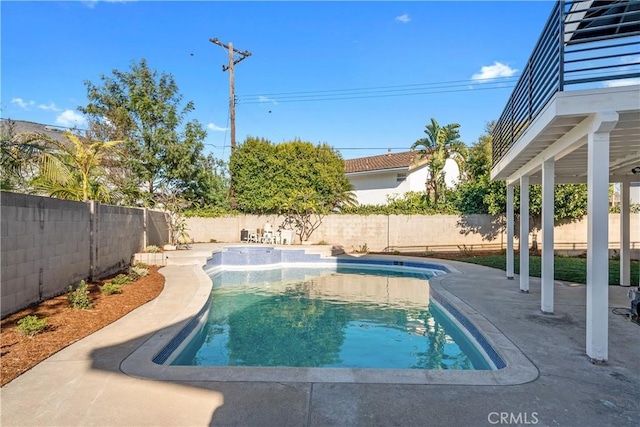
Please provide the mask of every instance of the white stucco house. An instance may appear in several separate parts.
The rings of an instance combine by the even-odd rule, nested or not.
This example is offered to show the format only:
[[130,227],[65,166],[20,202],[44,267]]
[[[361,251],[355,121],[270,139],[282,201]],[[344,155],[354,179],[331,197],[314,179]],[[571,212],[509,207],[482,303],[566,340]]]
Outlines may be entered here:
[[[426,158],[420,160],[418,151],[406,151],[408,152],[393,153],[345,160],[345,168],[346,176],[353,186],[355,195],[360,205],[371,205],[386,204],[390,198],[399,197],[410,191],[424,191],[429,174]],[[444,169],[446,186],[453,187],[460,177],[460,172],[457,164],[453,159],[448,159]]]
[[[554,305],[554,185],[561,183],[586,183],[588,190],[587,231],[588,235],[586,299],[586,354],[593,362],[600,363],[608,360],[609,300],[609,247],[617,247],[620,251],[620,282],[622,286],[630,286],[630,202],[631,184],[640,182],[640,71],[637,46],[640,42],[640,1],[611,1],[578,0],[550,3],[552,12],[492,134],[492,179],[507,181],[507,278],[514,278],[514,186],[520,186],[520,247],[528,248],[529,218],[529,185],[542,183],[542,269],[540,307],[541,313],[552,314],[563,309]],[[609,242],[609,183],[620,183],[620,242]],[[520,250],[520,272],[529,272],[529,252]],[[529,274],[519,275],[519,288],[522,293],[529,293]]]

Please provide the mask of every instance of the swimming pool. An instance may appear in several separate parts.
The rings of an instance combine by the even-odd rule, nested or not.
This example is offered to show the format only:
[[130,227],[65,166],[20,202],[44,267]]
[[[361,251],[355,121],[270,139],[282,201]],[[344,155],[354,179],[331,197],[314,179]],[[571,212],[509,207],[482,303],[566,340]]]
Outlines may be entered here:
[[[184,254],[180,264],[169,265],[161,270],[166,279],[165,289],[146,312],[155,313],[151,318],[157,331],[141,340],[132,352],[120,365],[121,372],[135,377],[167,381],[209,381],[218,382],[253,381],[287,383],[344,383],[486,385],[511,385],[527,383],[538,377],[538,370],[507,337],[476,309],[468,305],[449,290],[449,284],[453,284],[465,275],[448,262],[421,258],[378,255],[355,256],[347,255],[333,256],[321,255],[313,248],[302,249],[286,247],[280,248],[236,245],[210,250],[195,250]],[[178,366],[170,364],[202,326],[202,321],[207,318],[212,286],[210,274],[222,271],[249,271],[258,276],[279,268],[305,267],[337,269],[354,266],[370,269],[380,268],[419,272],[430,269],[437,274],[429,279],[430,299],[451,315],[451,320],[464,330],[466,335],[471,336],[496,368],[488,370],[417,369],[390,369],[335,368],[216,366]]]
[[291,268],[254,271],[218,271],[211,275],[213,286],[207,315],[202,325],[170,364],[180,366],[255,366],[387,369],[438,369],[483,370],[495,367],[474,340],[456,325],[447,311],[431,298],[427,279],[437,274],[439,270],[405,271],[394,268],[348,266],[338,268]]

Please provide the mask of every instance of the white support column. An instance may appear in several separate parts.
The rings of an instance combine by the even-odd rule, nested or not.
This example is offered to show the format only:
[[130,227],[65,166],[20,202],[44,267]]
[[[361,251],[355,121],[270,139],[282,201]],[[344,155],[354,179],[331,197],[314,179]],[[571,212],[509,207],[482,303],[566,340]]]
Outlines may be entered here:
[[592,361],[597,363],[606,361],[608,357],[608,303],[609,299],[608,278],[609,257],[608,252],[608,212],[609,190],[609,161],[610,131],[614,128],[618,118],[618,113],[599,113],[592,129],[588,136],[588,153],[587,176],[588,198],[587,227],[587,275],[586,316],[586,354]]
[[506,229],[507,237],[506,260],[506,269],[507,279],[513,280],[514,276],[514,185],[509,183],[506,187]]
[[520,241],[519,248],[520,280],[520,291],[528,293],[529,291],[529,176],[522,176],[520,179]]
[[630,182],[620,182],[620,286],[630,286]]
[[541,298],[541,310],[543,313],[552,314],[554,310],[554,187],[555,183],[554,175],[555,163],[554,159],[549,159],[543,162],[542,169],[542,233],[543,241],[542,245]]

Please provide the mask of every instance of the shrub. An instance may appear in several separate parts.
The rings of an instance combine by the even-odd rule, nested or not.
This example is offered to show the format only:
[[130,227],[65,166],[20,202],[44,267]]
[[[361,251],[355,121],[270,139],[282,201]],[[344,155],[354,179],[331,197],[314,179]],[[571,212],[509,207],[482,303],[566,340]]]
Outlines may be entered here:
[[124,274],[120,274],[110,280],[112,283],[116,285],[122,285],[130,283],[136,280],[136,278],[133,278],[128,275]]
[[150,245],[144,248],[144,252],[149,253],[156,253],[160,251],[160,247],[154,245]]
[[122,291],[121,285],[115,284],[112,282],[107,282],[100,286],[99,287],[101,293],[107,296],[114,294],[118,294],[123,292]]
[[473,252],[473,248],[472,246],[468,247],[467,245],[463,244],[464,245],[459,245],[457,246],[459,250],[463,257],[468,257],[472,256]]
[[138,265],[136,266],[132,266],[130,267],[128,272],[129,276],[135,279],[136,280],[141,277],[148,275],[148,269],[142,266]]
[[17,321],[17,329],[24,335],[28,337],[32,337],[46,328],[48,320],[46,317],[39,319],[34,315],[29,315]]
[[89,292],[87,288],[88,286],[86,282],[82,280],[75,291],[71,285],[68,288],[68,294],[67,294],[70,305],[75,309],[88,309],[93,305],[88,297]]
[[354,248],[354,252],[357,253],[368,253],[369,251],[369,249],[367,243],[364,243],[364,244],[358,247],[359,248]]

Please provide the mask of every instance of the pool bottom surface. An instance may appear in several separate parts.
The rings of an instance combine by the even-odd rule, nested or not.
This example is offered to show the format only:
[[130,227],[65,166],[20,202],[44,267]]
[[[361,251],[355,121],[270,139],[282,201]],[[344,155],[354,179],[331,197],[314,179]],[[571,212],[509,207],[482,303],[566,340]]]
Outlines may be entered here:
[[230,366],[389,369],[484,370],[491,368],[478,350],[442,309],[429,298],[428,273],[403,272],[350,268],[341,268],[339,272],[319,269],[281,269],[262,271],[223,271],[212,276],[213,288],[207,322],[173,361],[171,365],[188,366]]

